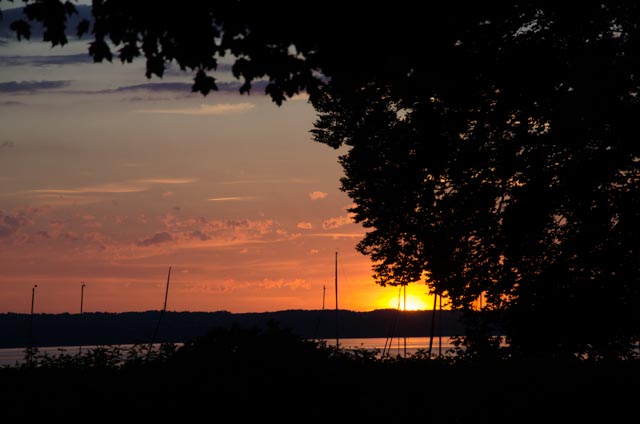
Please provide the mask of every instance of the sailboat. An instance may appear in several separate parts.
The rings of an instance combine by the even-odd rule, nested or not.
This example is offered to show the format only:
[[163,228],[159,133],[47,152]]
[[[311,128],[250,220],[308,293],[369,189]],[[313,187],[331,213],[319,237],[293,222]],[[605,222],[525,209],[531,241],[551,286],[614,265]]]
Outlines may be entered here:
[[[335,255],[335,263],[334,267],[335,281],[335,321],[336,329],[335,327],[336,335],[336,349],[340,348],[339,347],[339,332],[338,317],[339,313],[338,304],[338,273],[337,269],[338,263],[338,253],[336,250]],[[325,302],[326,286],[323,285],[323,289],[322,308],[321,313],[317,322],[313,338],[314,342],[320,325],[320,317],[324,316],[325,308]]]

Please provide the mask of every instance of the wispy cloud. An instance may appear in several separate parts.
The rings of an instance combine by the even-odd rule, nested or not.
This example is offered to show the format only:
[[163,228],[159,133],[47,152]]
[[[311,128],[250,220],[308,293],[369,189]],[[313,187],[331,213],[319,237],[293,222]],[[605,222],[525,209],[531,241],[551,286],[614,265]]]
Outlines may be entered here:
[[[237,81],[231,81],[229,82],[216,82],[217,87],[219,92],[235,92],[239,93],[240,87],[244,84]],[[266,94],[266,88],[268,84],[268,81],[253,81],[251,84],[250,93],[260,92],[262,94]]]
[[53,80],[49,81],[43,80],[41,81],[16,81],[0,82],[0,92],[5,93],[14,93],[35,92],[40,91],[53,90],[66,87],[70,85],[72,81],[66,80]]
[[240,291],[253,289],[266,290],[281,290],[286,289],[294,291],[299,290],[308,290],[312,286],[304,279],[275,279],[265,278],[261,280],[257,280],[237,281],[232,279],[228,279],[217,283],[210,288],[211,290],[222,293],[231,293]]
[[311,200],[318,200],[326,198],[328,195],[328,193],[319,191],[314,191],[308,194]]
[[327,219],[328,220],[323,221],[322,228],[326,230],[327,229],[333,229],[338,228],[351,223],[354,222],[353,219],[352,214],[347,214],[349,215],[331,218]]
[[142,179],[127,181],[71,188],[57,188],[35,189],[27,191],[30,193],[46,195],[67,195],[109,193],[115,194],[120,193],[132,193],[145,191],[150,189],[152,185],[161,185],[184,184],[192,183],[198,180],[191,178],[147,178]]
[[[144,91],[151,92],[170,92],[183,94],[192,92],[192,84],[185,82],[153,82],[151,83],[147,83],[123,86],[112,89],[101,90],[96,93],[111,93],[134,92]],[[225,82],[216,82],[218,92],[228,92],[230,93],[239,92],[242,83],[235,81]],[[252,85],[252,89],[264,90],[268,82],[254,82]],[[179,76],[184,77],[184,72],[180,70]]]
[[164,114],[192,115],[197,116],[206,116],[225,115],[243,113],[255,108],[255,104],[246,102],[242,103],[209,105],[203,104],[196,108],[157,109],[146,109],[136,110],[135,112],[141,113]]
[[147,178],[145,179],[136,180],[142,183],[157,184],[187,184],[192,183],[198,181],[193,178]]
[[89,204],[98,203],[104,200],[104,199],[96,195],[91,196],[84,194],[76,194],[72,195],[64,194],[48,194],[34,194],[33,197],[35,199],[39,199],[43,202],[49,205],[63,206],[68,205],[85,205]]
[[300,184],[313,183],[313,180],[297,178],[279,179],[270,179],[266,178],[264,179],[249,179],[226,181],[221,182],[218,184],[225,185],[240,185],[245,184],[249,185],[260,184],[284,184],[288,183],[293,184]]
[[74,188],[61,189],[57,188],[47,189],[38,189],[30,190],[31,193],[52,194],[74,194],[107,193],[125,193],[140,192],[149,189],[141,185],[122,183],[113,183],[111,184],[107,184],[95,186],[90,186]]
[[[168,63],[164,75],[169,76],[175,76],[183,78],[185,75],[185,71],[179,68],[179,66],[174,63]],[[224,63],[218,63],[216,67],[216,72],[220,72],[231,73],[232,69],[232,64]],[[218,81],[217,83],[218,87],[220,84]]]
[[267,243],[278,243],[292,239],[292,235],[281,231],[272,220],[249,220],[245,219],[231,220],[212,220],[202,217],[193,217],[183,219],[168,213],[162,220],[164,227],[151,232],[149,236],[139,237],[124,244],[115,243],[111,246],[121,259],[130,259],[157,256],[180,250],[225,249],[246,249],[252,245],[259,245]]
[[165,92],[190,93],[191,91],[192,84],[180,82],[162,82],[160,83],[147,83],[134,85],[124,86],[113,89],[102,90],[97,93],[114,93],[133,92],[142,91]]
[[207,201],[216,202],[239,201],[247,201],[255,199],[255,197],[249,196],[234,196],[232,197],[221,197],[211,198],[207,199]]
[[22,66],[26,65],[33,66],[60,65],[64,65],[84,63],[92,63],[93,61],[91,57],[88,53],[80,53],[82,54],[59,55],[33,55],[27,56],[23,55],[5,56],[2,57],[2,66]]
[[316,233],[312,234],[308,234],[309,236],[316,237],[331,238],[335,239],[344,238],[360,238],[364,237],[365,233]]
[[313,227],[312,223],[304,221],[297,223],[296,227],[302,229],[312,229]]
[[256,286],[262,289],[281,289],[285,288],[293,290],[302,289],[309,289],[310,285],[303,279],[296,279],[288,281],[284,279],[273,280],[266,278]]
[[178,242],[174,247],[185,248],[193,248],[212,247],[248,243],[259,243],[269,241],[284,240],[289,235],[279,233],[279,229],[272,220],[250,220],[246,219],[230,220],[212,220],[202,217],[181,218],[172,214],[168,214],[161,219],[165,227],[160,231],[169,232],[173,237],[174,241]]

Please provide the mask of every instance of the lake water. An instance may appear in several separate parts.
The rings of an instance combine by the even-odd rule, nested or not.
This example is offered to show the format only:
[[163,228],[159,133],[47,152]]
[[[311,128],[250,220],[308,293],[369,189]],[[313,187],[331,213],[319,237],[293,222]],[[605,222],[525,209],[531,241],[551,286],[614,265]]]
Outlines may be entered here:
[[[392,355],[399,355],[403,356],[412,354],[420,350],[428,350],[430,343],[430,337],[412,337],[402,338],[391,339],[383,338],[351,338],[339,339],[339,346],[342,348],[359,348],[372,350],[376,349],[382,352]],[[432,354],[446,354],[448,350],[454,347],[452,340],[448,337],[435,337],[432,341],[431,350]],[[327,345],[336,346],[336,339],[326,339]]]
[[[6,348],[4,349],[0,349],[0,367],[5,366],[14,366],[25,362],[25,348]],[[38,347],[38,356],[46,354],[52,357],[62,354],[73,355],[79,354],[80,346],[57,346],[55,347]],[[129,348],[136,345],[131,344],[124,344],[120,345],[115,345],[111,347],[118,347],[126,354]],[[100,346],[98,346],[82,346],[82,352],[85,353],[89,350]],[[159,344],[154,344],[154,349],[160,346]],[[183,343],[177,343],[179,347]],[[102,347],[110,347],[108,346],[101,346]]]
[[[429,337],[408,337],[406,338],[395,338],[391,339],[383,338],[349,338],[339,339],[339,347],[346,349],[353,349],[357,348],[374,350],[377,349],[380,353],[384,352],[393,356],[398,355],[403,356],[412,354],[420,349],[424,350],[428,350],[430,341]],[[14,366],[24,362],[25,358],[25,348],[6,348],[0,350],[0,366]],[[51,356],[58,355],[62,353],[72,355],[78,354],[79,346],[58,346],[54,347],[38,347],[39,354],[47,354]],[[433,354],[446,354],[448,349],[453,347],[452,341],[449,337],[435,338],[433,340],[431,350]],[[337,339],[326,339],[327,345],[335,346]],[[97,346],[82,346],[83,352]],[[121,348],[125,350],[134,345],[117,345]]]

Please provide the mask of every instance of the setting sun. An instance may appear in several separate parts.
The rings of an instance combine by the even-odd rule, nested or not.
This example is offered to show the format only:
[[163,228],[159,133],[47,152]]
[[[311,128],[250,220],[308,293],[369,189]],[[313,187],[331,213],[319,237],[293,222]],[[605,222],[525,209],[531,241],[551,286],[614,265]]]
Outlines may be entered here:
[[[426,310],[432,308],[432,302],[428,300],[433,298],[431,295],[427,294],[424,286],[414,287],[408,285],[406,297],[402,289],[397,289],[394,294],[386,298],[380,302],[381,306],[383,303],[385,308],[389,308],[413,311],[418,310]],[[421,291],[426,293],[420,293]],[[405,303],[405,298],[406,300],[406,306]]]

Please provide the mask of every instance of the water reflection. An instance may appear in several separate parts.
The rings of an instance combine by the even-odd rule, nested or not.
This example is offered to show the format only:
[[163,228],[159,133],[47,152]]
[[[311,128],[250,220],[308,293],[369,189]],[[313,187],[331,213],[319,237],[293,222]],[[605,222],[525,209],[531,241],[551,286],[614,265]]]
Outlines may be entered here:
[[[10,348],[0,349],[0,366],[18,366],[26,362],[26,348],[22,347],[20,348]],[[53,357],[60,355],[68,355],[73,356],[78,354],[78,346],[55,346],[53,347],[38,347],[36,355],[39,356],[47,355]],[[116,348],[120,349],[123,355],[126,356],[132,347],[141,345],[129,344],[121,344],[123,345],[102,346],[94,345],[82,346],[83,352],[84,353],[96,348],[108,348],[106,349]],[[159,349],[161,345],[160,343],[153,345],[153,350]],[[176,347],[182,346],[182,343],[175,343]]]

